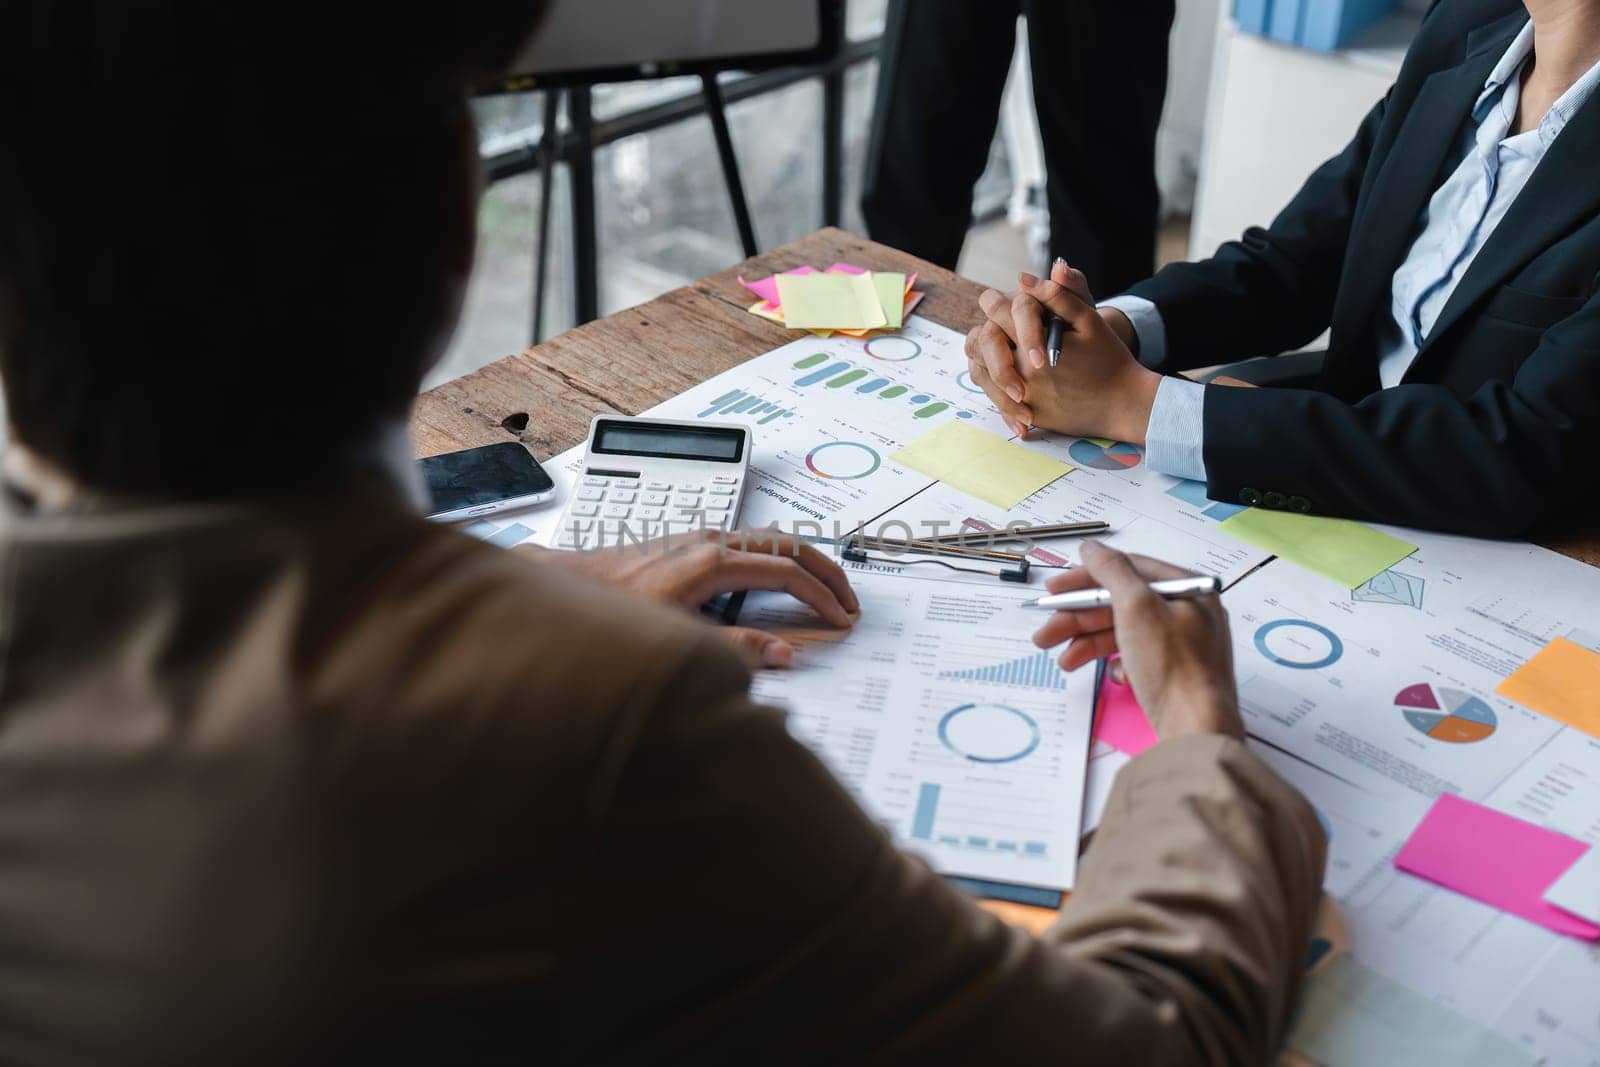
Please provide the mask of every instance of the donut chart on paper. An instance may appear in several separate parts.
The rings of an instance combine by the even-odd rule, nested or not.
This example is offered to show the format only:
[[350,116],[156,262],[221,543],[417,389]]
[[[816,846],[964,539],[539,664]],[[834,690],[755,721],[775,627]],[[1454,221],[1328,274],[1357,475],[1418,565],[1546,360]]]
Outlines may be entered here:
[[1028,756],[1038,747],[1041,737],[1039,726],[1033,717],[1009,705],[994,703],[967,703],[948,711],[939,722],[938,735],[942,744],[953,753],[972,762],[994,764],[1015,762]]
[[1343,652],[1343,642],[1331,629],[1304,619],[1281,619],[1265,623],[1255,631],[1254,643],[1257,650],[1269,661],[1288,668],[1300,670],[1314,670],[1329,666],[1341,659]]
[[805,456],[805,464],[810,472],[822,478],[842,480],[852,480],[866,477],[877,471],[882,463],[880,454],[868,445],[850,441],[833,441],[816,446]]
[[864,344],[863,349],[868,356],[884,362],[906,362],[916,358],[922,353],[921,345],[910,338],[902,336],[885,336],[871,339]]

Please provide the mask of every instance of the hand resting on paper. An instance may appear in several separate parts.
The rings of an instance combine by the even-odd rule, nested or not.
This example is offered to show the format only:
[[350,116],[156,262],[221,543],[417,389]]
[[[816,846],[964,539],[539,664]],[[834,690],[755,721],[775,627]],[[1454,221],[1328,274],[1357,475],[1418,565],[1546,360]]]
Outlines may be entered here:
[[[1113,309],[1095,310],[1083,274],[1058,261],[1047,281],[1025,274],[1019,276],[1020,290],[1010,294],[987,289],[978,301],[987,321],[969,333],[965,348],[972,380],[981,387],[1007,423],[1023,437],[1032,426],[1078,436],[1105,437],[1143,445],[1160,375],[1140,365],[1130,350],[1138,341],[1125,315]],[[1059,366],[1049,367],[1046,349],[1051,312],[1067,324]]]
[[1128,683],[1161,739],[1196,733],[1218,733],[1243,738],[1244,732],[1238,709],[1227,617],[1218,597],[1168,602],[1148,590],[1147,581],[1189,576],[1191,572],[1140,556],[1128,556],[1094,542],[1086,542],[1081,549],[1082,567],[1051,577],[1046,586],[1053,593],[1101,586],[1112,593],[1111,609],[1055,613],[1034,635],[1035,644],[1048,649],[1069,642],[1058,659],[1064,669],[1073,670],[1118,651]]
[[[844,628],[852,626],[861,606],[842,569],[823,553],[793,537],[762,531],[724,533],[707,530],[687,532],[647,543],[595,551],[557,551],[526,545],[515,550],[536,556],[541,562],[577,572],[623,589],[642,598],[679,607],[693,614],[708,600],[726,593],[749,590],[782,590],[811,608],[828,623]],[[757,665],[768,667],[789,666],[794,652],[790,644],[777,635],[745,627],[723,627],[718,631],[749,653]]]

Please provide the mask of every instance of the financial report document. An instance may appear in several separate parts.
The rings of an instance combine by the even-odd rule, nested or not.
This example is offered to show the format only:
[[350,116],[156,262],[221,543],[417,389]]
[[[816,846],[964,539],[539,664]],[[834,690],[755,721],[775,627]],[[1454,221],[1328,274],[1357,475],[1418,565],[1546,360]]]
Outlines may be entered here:
[[862,605],[861,619],[851,631],[833,629],[782,593],[751,593],[739,623],[781,633],[797,647],[792,668],[761,672],[752,689],[757,700],[786,709],[791,734],[814,750],[871,815],[887,826],[898,845],[924,857],[940,873],[1055,889],[1072,888],[1083,819],[1095,693],[1093,665],[1069,674],[1056,664],[1054,651],[1035,649],[1030,637],[1047,613],[1022,606],[1039,591],[977,575],[958,575],[935,567],[845,563]]
[[1600,946],[1580,942],[1398,870],[1392,860],[1435,799],[1449,792],[1600,847],[1600,740],[1496,694],[1498,683],[1555,637],[1600,652],[1600,571],[1534,546],[1396,530],[1420,546],[1414,555],[1353,590],[1279,559],[1266,565],[1223,595],[1231,617],[1240,707],[1254,750],[1316,806],[1329,840],[1325,887],[1341,914],[1343,945],[1359,962],[1559,1064],[1600,1065]]

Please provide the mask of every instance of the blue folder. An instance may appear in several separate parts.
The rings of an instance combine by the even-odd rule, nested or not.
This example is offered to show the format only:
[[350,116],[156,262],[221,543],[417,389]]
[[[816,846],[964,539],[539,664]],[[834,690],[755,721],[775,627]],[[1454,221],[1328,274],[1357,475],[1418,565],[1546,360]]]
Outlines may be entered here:
[[[1235,21],[1242,31],[1258,34],[1265,34],[1267,30],[1269,13],[1273,0],[1236,0],[1234,11]],[[1294,2],[1294,0],[1285,0],[1285,2]]]
[[1290,44],[1300,44],[1300,27],[1305,8],[1313,0],[1273,0],[1268,17],[1267,35],[1275,40]]
[[1304,0],[1305,7],[1301,20],[1299,43],[1306,48],[1324,51],[1331,51],[1340,48],[1394,10],[1396,4],[1395,0]]

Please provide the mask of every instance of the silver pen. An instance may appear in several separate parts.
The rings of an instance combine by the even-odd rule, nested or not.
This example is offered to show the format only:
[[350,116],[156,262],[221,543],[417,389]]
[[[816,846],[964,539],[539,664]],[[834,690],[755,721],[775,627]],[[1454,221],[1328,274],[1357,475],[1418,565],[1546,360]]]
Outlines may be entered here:
[[[1082,590],[1049,595],[1027,602],[1022,606],[1059,611],[1075,611],[1111,607],[1113,594],[1103,588],[1091,588]],[[1213,576],[1198,576],[1185,578],[1160,580],[1149,583],[1150,590],[1166,600],[1181,600],[1221,594],[1222,586],[1220,578]]]

